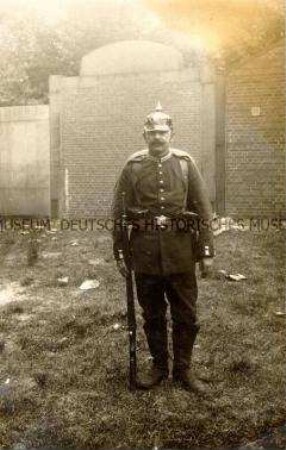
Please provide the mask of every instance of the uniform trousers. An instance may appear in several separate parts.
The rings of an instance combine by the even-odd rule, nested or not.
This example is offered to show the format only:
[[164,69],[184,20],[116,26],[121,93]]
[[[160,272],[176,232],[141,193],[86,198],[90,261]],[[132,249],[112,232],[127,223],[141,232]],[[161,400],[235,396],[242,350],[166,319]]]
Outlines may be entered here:
[[172,321],[172,332],[173,354],[174,358],[173,365],[173,373],[180,372],[188,369],[190,365],[192,350],[199,327],[197,319],[196,308],[198,293],[195,271],[195,266],[193,269],[183,273],[176,273],[164,276],[140,273],[135,273],[138,301],[143,311],[144,329],[153,361],[156,366],[163,370],[168,370],[168,360],[169,356],[168,349],[167,322],[166,313],[169,302]]

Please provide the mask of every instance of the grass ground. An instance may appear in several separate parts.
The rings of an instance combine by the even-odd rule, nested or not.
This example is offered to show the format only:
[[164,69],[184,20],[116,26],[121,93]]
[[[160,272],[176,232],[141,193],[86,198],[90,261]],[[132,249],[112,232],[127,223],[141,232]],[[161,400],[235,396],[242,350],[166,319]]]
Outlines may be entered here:
[[[116,271],[112,256],[110,236],[106,233],[78,232],[39,233],[39,258],[34,264],[28,252],[30,236],[8,231],[0,234],[0,256],[1,264],[0,287],[0,349],[1,356],[0,381],[0,447],[6,448],[21,442],[29,448],[46,445],[69,446],[78,449],[115,448],[166,448],[229,447],[253,440],[262,433],[285,422],[286,412],[285,386],[285,320],[274,315],[282,307],[285,297],[285,232],[268,232],[230,231],[216,237],[216,251],[215,270],[209,279],[199,279],[199,312],[201,327],[194,354],[194,367],[198,376],[208,381],[211,389],[211,399],[203,400],[172,386],[171,381],[151,392],[129,393],[127,388],[128,342],[123,281]],[[145,371],[149,365],[148,352],[142,329],[142,321],[138,310],[138,346],[139,372]],[[221,269],[246,275],[248,279],[240,282],[229,281],[217,273]],[[97,289],[82,291],[78,287],[87,278],[97,279],[100,283]],[[60,286],[57,278],[69,276],[68,286]]]

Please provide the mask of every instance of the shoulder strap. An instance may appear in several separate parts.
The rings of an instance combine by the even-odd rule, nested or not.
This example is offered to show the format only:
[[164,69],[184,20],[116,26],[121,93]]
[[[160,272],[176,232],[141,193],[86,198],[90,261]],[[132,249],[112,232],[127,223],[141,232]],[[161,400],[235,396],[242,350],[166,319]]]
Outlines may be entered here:
[[144,149],[139,151],[138,151],[129,156],[126,162],[127,163],[129,163],[131,161],[140,161],[146,158],[148,154],[148,149]]

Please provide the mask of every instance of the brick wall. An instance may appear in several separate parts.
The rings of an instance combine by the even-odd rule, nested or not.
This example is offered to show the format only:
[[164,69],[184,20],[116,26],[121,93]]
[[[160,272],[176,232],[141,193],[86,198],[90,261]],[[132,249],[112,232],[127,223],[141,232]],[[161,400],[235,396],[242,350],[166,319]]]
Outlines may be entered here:
[[62,79],[61,98],[61,176],[60,214],[64,216],[80,217],[105,215],[109,214],[113,187],[120,170],[129,154],[145,147],[142,135],[144,119],[149,112],[154,109],[156,102],[160,100],[165,110],[171,113],[175,128],[174,146],[189,150],[199,164],[202,144],[201,129],[201,85],[197,71],[184,70],[182,71],[138,74],[116,74],[84,78],[70,78]]
[[285,69],[284,46],[282,45],[264,55],[254,59],[250,62],[228,74],[226,85],[226,148],[225,171],[225,206],[227,214],[250,215],[267,215],[285,213],[285,173]]

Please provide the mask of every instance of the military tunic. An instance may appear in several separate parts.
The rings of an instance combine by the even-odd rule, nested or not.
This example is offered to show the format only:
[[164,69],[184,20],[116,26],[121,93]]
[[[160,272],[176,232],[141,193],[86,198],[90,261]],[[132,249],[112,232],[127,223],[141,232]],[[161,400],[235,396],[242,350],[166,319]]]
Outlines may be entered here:
[[[135,272],[157,275],[164,275],[187,272],[196,261],[198,255],[194,254],[194,240],[196,236],[195,230],[200,229],[198,245],[199,250],[199,258],[206,256],[213,256],[212,234],[209,225],[212,218],[212,212],[205,185],[195,163],[187,152],[171,149],[169,153],[161,158],[156,158],[150,155],[147,150],[135,153],[130,157],[121,174],[115,190],[113,210],[115,222],[119,224],[122,207],[122,192],[125,192],[126,211],[138,208],[148,211],[144,219],[146,227],[138,229],[136,220],[131,235],[131,246]],[[120,230],[118,226],[114,229],[114,257],[118,259],[118,252],[122,247]],[[163,216],[173,220],[172,225],[153,227],[152,218]],[[181,218],[185,210],[194,212],[198,214],[198,219],[193,227],[194,222]],[[182,160],[187,167],[183,170]]]

